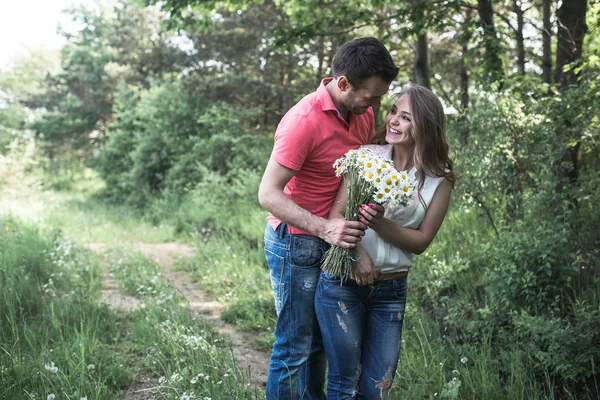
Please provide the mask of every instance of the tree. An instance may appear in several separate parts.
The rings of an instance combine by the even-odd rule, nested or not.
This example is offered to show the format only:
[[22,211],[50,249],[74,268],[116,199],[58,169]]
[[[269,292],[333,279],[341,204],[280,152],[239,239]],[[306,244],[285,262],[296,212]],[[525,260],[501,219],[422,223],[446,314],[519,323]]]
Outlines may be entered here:
[[43,92],[26,99],[26,105],[35,108],[43,108],[48,111],[31,125],[39,137],[54,144],[57,148],[65,146],[84,147],[96,142],[104,137],[106,127],[112,117],[114,96],[117,85],[121,80],[136,85],[146,86],[152,76],[183,69],[183,51],[173,45],[160,29],[161,15],[155,10],[136,7],[132,0],[121,0],[111,9],[94,9],[82,7],[71,8],[65,12],[81,27],[74,32],[61,30],[67,42],[61,52],[62,71],[46,78]]
[[557,44],[556,63],[554,79],[556,84],[561,92],[569,88],[577,85],[577,74],[575,68],[564,69],[565,67],[580,60],[581,59],[584,37],[587,30],[586,18],[587,6],[587,0],[564,0],[556,15],[558,24],[557,35]]
[[542,69],[542,76],[543,82],[548,84],[552,83],[552,62],[551,39],[552,35],[551,14],[551,6],[552,0],[542,0],[543,8],[542,15],[543,13],[543,26],[542,30],[543,42]]
[[48,75],[57,73],[60,69],[60,58],[57,51],[50,51],[39,48],[28,48],[26,54],[12,60],[6,71],[0,71],[0,153],[4,152],[6,145],[15,139],[22,138],[27,121],[31,117],[36,114],[36,110],[26,106],[27,100],[34,96],[40,95],[43,91],[42,83]]
[[523,30],[524,28],[524,12],[520,0],[513,0],[513,11],[517,20],[517,26],[515,29],[515,35],[517,46],[517,64],[518,70],[520,75],[525,75],[525,50]]
[[494,13],[491,0],[477,0],[477,8],[480,21],[480,25],[483,31],[483,39],[485,52],[483,56],[483,60],[484,70],[490,83],[497,82],[502,86],[504,79],[504,74],[501,57],[501,50],[500,41],[497,36],[494,21]]
[[[587,30],[586,18],[587,6],[587,0],[564,0],[561,6],[557,11],[557,20],[558,24],[555,82],[559,90],[565,99],[569,98],[567,92],[569,88],[575,88],[578,84],[578,75],[576,65],[581,60],[584,37]],[[566,144],[566,148],[563,152],[557,168],[559,188],[564,188],[565,179],[572,183],[577,182],[581,165],[581,132],[569,128],[575,123],[567,118],[565,122],[565,126],[572,141]],[[576,117],[571,113],[564,113],[572,118]],[[563,135],[564,131],[558,134]]]

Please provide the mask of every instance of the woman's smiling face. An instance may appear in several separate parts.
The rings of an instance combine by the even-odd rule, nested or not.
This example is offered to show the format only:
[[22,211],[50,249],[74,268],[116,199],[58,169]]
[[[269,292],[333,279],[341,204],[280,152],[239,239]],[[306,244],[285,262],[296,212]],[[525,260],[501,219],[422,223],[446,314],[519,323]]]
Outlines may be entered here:
[[412,122],[412,112],[410,104],[410,97],[407,95],[403,95],[391,108],[386,118],[386,142],[390,144],[401,144],[410,146],[414,145],[414,139],[412,135],[412,131],[413,127]]

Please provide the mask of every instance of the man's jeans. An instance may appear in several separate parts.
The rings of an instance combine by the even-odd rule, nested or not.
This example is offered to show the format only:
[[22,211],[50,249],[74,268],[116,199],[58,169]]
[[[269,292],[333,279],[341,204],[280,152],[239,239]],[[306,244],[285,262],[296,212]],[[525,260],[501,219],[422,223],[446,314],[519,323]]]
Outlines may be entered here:
[[363,399],[367,400],[387,398],[397,368],[407,290],[407,277],[377,281],[371,286],[361,286],[351,279],[343,282],[338,278],[322,271],[315,298],[316,310],[329,367],[327,393],[327,400],[356,399]]
[[289,234],[286,224],[281,223],[275,232],[267,223],[264,239],[264,250],[270,273],[278,319],[275,328],[275,337],[266,388],[266,398],[276,400],[300,399],[311,400],[325,400],[323,389],[325,377],[326,362],[314,309],[314,296],[319,276],[321,261],[329,245],[316,236]]

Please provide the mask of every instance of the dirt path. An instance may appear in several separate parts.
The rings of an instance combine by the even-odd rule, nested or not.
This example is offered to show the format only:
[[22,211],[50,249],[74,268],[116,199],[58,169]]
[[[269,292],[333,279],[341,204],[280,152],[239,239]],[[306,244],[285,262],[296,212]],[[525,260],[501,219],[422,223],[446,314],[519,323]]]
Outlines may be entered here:
[[[163,274],[169,284],[188,300],[191,309],[215,326],[219,333],[229,338],[238,371],[248,383],[262,389],[266,382],[270,355],[253,347],[253,336],[248,333],[239,331],[233,326],[223,321],[220,316],[224,308],[222,304],[211,299],[209,295],[202,291],[199,283],[192,282],[190,276],[183,272],[175,271],[170,268],[178,256],[188,257],[193,255],[193,250],[190,246],[174,243],[149,244],[144,243],[134,243],[130,247],[144,254],[162,267]],[[102,290],[101,301],[109,305],[109,307],[130,310],[142,306],[142,301],[134,297],[123,295],[118,289],[118,283],[106,274],[102,273]],[[103,243],[90,243],[86,246],[96,253],[103,253],[108,246]],[[134,391],[143,392],[147,386],[141,382],[141,387]]]

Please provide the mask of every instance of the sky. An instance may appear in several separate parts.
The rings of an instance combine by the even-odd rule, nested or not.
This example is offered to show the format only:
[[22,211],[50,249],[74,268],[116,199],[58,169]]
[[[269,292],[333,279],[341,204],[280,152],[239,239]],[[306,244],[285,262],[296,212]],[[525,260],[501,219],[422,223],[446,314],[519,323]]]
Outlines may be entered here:
[[0,0],[0,69],[5,69],[9,64],[10,59],[15,55],[26,54],[24,47],[40,47],[59,48],[63,42],[56,32],[58,23],[66,20],[60,11],[74,4],[91,4],[94,0]]

